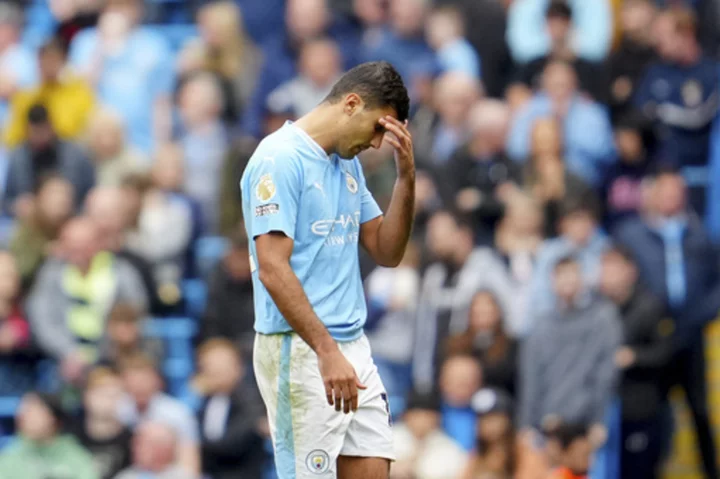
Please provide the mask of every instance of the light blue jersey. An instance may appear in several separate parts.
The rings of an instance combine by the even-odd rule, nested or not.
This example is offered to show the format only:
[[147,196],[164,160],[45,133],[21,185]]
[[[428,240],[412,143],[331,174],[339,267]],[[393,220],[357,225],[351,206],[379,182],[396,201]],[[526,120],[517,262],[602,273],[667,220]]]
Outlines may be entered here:
[[281,232],[295,241],[290,264],[301,283],[315,312],[336,341],[353,341],[361,336],[367,313],[363,287],[360,272],[358,250],[360,225],[381,215],[381,211],[367,188],[359,159],[344,160],[334,155],[329,155],[301,129],[288,122],[283,127],[263,140],[250,159],[241,180],[243,214],[248,237],[254,239],[250,243],[250,257],[254,290],[255,330],[263,334],[283,333],[292,331],[258,277],[255,238],[272,231]]

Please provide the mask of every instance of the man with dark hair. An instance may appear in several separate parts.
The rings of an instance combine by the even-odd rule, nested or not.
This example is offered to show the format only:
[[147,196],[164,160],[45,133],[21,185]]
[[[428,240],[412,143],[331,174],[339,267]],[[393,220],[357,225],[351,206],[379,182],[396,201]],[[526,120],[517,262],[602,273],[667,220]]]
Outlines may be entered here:
[[581,266],[574,256],[567,255],[558,259],[553,269],[551,281],[556,299],[551,309],[543,312],[539,322],[521,348],[519,410],[519,424],[527,437],[559,423],[576,422],[590,424],[597,443],[602,443],[605,435],[604,419],[613,394],[617,373],[614,358],[622,336],[617,311],[613,304],[589,290],[582,279]]
[[576,71],[579,89],[588,94],[596,101],[603,102],[605,98],[605,75],[602,66],[577,57],[572,44],[572,32],[573,12],[571,6],[565,1],[552,0],[545,11],[546,25],[546,30],[550,39],[550,51],[546,55],[519,66],[517,70],[516,82],[511,88],[528,88],[532,90],[538,90],[541,86],[541,78],[546,66],[553,60],[561,60],[566,62]]
[[689,186],[689,201],[699,214],[703,214],[705,207],[705,190],[710,176],[707,170],[711,132],[720,102],[720,79],[717,62],[704,54],[697,39],[697,19],[690,7],[674,7],[662,13],[654,23],[656,45],[661,61],[649,68],[637,91],[634,99],[635,103],[654,123],[658,140],[657,155],[663,160],[680,168]]
[[[255,368],[260,389],[268,410],[275,451],[275,461],[280,478],[311,478],[320,473],[336,474],[341,478],[388,478],[389,461],[394,458],[385,389],[373,363],[368,342],[362,330],[368,314],[359,266],[358,247],[359,242],[379,265],[395,268],[403,257],[413,223],[415,170],[411,135],[407,129],[409,97],[399,73],[388,62],[370,62],[351,69],[335,85],[325,101],[294,123],[289,122],[261,142],[241,178],[243,215],[250,244],[250,263],[255,299]],[[384,140],[394,147],[397,178],[388,211],[385,217],[368,189],[357,154],[370,147],[379,148]]]
[[663,377],[667,387],[680,383],[685,391],[695,424],[706,479],[719,478],[715,447],[708,407],[704,327],[716,318],[720,307],[720,275],[717,249],[710,241],[702,223],[688,207],[687,185],[678,169],[660,167],[646,182],[643,194],[643,215],[620,225],[615,235],[618,242],[628,248],[638,267],[640,279],[666,306],[675,320],[673,331],[673,356]]
[[3,208],[13,213],[22,215],[25,209],[23,206],[39,181],[45,174],[58,173],[74,186],[76,208],[80,206],[85,197],[94,184],[95,176],[94,168],[90,161],[80,148],[73,144],[58,138],[46,107],[40,104],[35,104],[27,111],[27,140],[10,154]]
[[[589,288],[593,288],[597,283],[599,276],[601,256],[609,243],[599,227],[597,200],[594,196],[586,195],[579,197],[568,197],[560,203],[558,215],[558,228],[560,235],[553,239],[546,240],[538,251],[530,287],[530,302],[533,306],[533,314],[537,314],[548,308],[552,307],[556,299],[551,287],[552,272],[558,261],[568,255],[572,254],[580,264],[583,280]],[[531,317],[531,323],[536,320]]]
[[615,356],[616,366],[623,372],[618,390],[621,401],[622,425],[621,477],[655,479],[658,475],[658,468],[662,456],[664,415],[666,410],[666,399],[662,378],[672,353],[672,335],[674,324],[661,301],[638,281],[638,270],[630,251],[621,246],[613,246],[603,255],[600,288],[601,292],[617,306],[621,319],[623,331],[623,341]]
[[91,84],[69,71],[66,66],[67,51],[64,45],[58,39],[50,39],[38,49],[38,63],[41,83],[34,88],[21,90],[12,96],[8,120],[3,130],[3,140],[8,147],[16,147],[28,137],[28,111],[36,104],[40,102],[47,106],[50,117],[59,137],[65,139],[74,139],[84,132],[95,104],[95,97]]

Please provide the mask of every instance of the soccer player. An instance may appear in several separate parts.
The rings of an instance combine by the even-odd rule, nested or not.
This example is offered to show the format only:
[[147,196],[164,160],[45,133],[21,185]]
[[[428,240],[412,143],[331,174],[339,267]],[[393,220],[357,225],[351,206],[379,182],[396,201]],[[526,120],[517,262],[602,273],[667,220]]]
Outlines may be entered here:
[[[408,93],[397,71],[387,62],[371,62],[352,68],[336,83],[323,103],[294,123],[289,122],[262,141],[251,158],[241,180],[243,211],[250,244],[250,260],[254,290],[256,339],[254,353],[255,373],[268,413],[278,475],[282,479],[311,478],[386,479],[393,456],[389,406],[385,390],[374,363],[363,328],[366,318],[366,307],[359,267],[358,242],[363,246],[380,266],[396,267],[403,256],[413,220],[415,171],[411,136],[406,127],[409,105]],[[384,140],[394,147],[397,178],[388,211],[384,216],[367,188],[357,154],[370,147],[379,148]]]

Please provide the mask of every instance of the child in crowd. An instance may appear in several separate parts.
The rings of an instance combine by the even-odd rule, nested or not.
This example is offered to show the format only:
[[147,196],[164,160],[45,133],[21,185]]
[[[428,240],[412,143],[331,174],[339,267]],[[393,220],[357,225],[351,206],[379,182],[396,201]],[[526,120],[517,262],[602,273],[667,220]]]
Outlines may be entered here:
[[110,314],[107,327],[107,339],[102,356],[101,362],[118,367],[124,360],[140,353],[144,353],[150,356],[155,362],[160,362],[163,357],[163,346],[160,340],[143,337],[141,326],[143,318],[139,311],[131,305],[126,303],[120,303],[113,308]]
[[593,448],[589,437],[587,425],[579,424],[561,424],[551,433],[548,439],[548,448],[555,448],[559,466],[551,475],[551,479],[587,479],[591,461],[591,457]]

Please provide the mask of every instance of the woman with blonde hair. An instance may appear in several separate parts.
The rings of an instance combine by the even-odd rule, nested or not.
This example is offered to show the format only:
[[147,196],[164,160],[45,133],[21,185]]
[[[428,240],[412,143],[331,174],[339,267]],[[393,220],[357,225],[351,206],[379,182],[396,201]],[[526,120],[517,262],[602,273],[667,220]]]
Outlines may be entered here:
[[182,77],[187,77],[199,71],[208,71],[217,76],[222,85],[226,108],[223,116],[228,121],[238,120],[240,110],[249,98],[254,88],[259,67],[259,59],[257,51],[245,34],[241,11],[235,3],[230,1],[220,1],[207,4],[199,10],[197,23],[200,31],[200,37],[186,46],[181,53],[179,69]]

